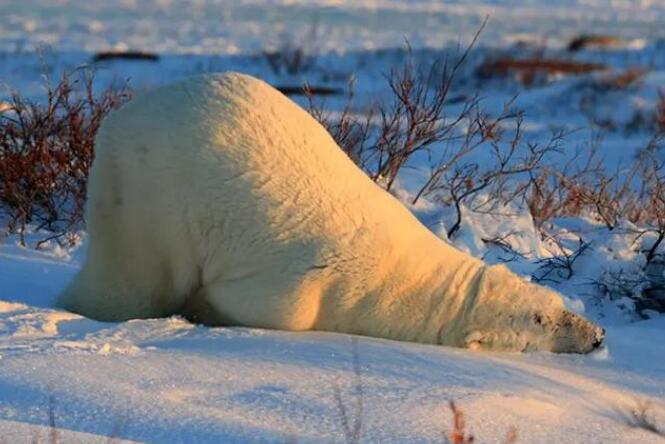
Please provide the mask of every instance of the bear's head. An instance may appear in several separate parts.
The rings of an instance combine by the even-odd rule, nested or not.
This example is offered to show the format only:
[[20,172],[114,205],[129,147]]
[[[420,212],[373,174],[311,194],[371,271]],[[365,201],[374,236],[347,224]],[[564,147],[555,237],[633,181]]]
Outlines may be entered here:
[[466,320],[461,345],[470,349],[512,351],[533,351],[540,350],[561,353],[588,353],[601,346],[604,339],[604,329],[565,308],[562,298],[555,292],[546,288],[529,282],[513,274],[504,266],[485,267],[477,283],[476,294],[465,311]]

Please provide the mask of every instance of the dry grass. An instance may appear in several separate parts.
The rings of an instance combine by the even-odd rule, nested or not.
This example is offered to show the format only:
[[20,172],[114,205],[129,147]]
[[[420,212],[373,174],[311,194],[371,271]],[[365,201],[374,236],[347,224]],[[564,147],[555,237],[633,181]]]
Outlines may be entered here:
[[635,67],[624,70],[624,71],[619,74],[608,76],[604,79],[604,86],[609,89],[614,89],[621,90],[629,88],[639,83],[646,75],[649,71],[643,68]]
[[622,44],[623,40],[619,37],[608,35],[580,35],[569,42],[567,49],[573,52],[589,48],[607,48],[616,47]]
[[544,58],[526,59],[503,58],[501,59],[485,62],[478,68],[478,74],[482,77],[499,77],[513,75],[524,85],[532,85],[540,78],[555,75],[576,75],[609,70],[608,66],[600,64],[580,62],[571,60],[545,59]]

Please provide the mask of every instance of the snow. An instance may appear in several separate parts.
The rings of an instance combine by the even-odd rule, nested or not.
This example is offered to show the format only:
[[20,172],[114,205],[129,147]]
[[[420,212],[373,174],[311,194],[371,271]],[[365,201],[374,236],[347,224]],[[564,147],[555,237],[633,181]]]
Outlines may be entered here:
[[45,45],[64,50],[80,50],[93,51],[130,48],[166,53],[213,54],[231,54],[258,51],[275,45],[285,39],[310,39],[314,34],[316,47],[325,51],[367,50],[401,45],[406,37],[415,46],[439,47],[444,43],[470,38],[486,16],[492,17],[487,40],[502,45],[518,41],[538,41],[546,34],[551,44],[565,44],[571,33],[594,28],[620,35],[628,40],[665,37],[665,31],[660,24],[665,16],[665,7],[661,1],[611,0],[458,0],[442,2],[435,0],[317,0],[309,1],[275,0],[264,1],[252,0],[127,0],[112,2],[80,0],[53,1],[49,0],[11,0],[3,2],[4,13],[0,19],[0,47],[10,51],[30,49]]
[[[650,320],[636,320],[628,299],[602,300],[588,283],[610,269],[640,270],[630,229],[610,231],[590,217],[553,220],[552,231],[562,234],[566,248],[574,248],[579,236],[592,245],[575,265],[572,279],[546,283],[564,294],[567,303],[607,329],[606,347],[591,355],[485,353],[317,332],[295,333],[237,328],[203,328],[175,318],[104,324],[52,309],[54,298],[79,268],[85,253],[85,233],[76,248],[62,248],[51,242],[40,251],[19,246],[14,236],[0,240],[0,442],[48,441],[50,403],[61,442],[108,442],[107,436],[117,436],[117,442],[346,442],[339,398],[352,421],[356,416],[358,380],[362,389],[362,442],[440,442],[453,423],[447,401],[456,400],[479,443],[502,442],[511,426],[518,430],[518,442],[651,443],[664,442],[655,434],[628,426],[624,414],[643,401],[649,401],[656,423],[665,429],[665,316],[649,312]],[[156,63],[117,61],[96,65],[98,86],[127,79],[139,91],[202,72],[240,70],[282,85],[321,84],[343,88],[349,76],[355,76],[359,104],[387,94],[382,75],[402,59],[405,36],[421,60],[426,60],[448,45],[468,41],[487,14],[491,19],[456,93],[462,96],[479,89],[486,109],[496,114],[517,93],[516,107],[526,110],[525,133],[530,140],[544,140],[553,128],[572,130],[553,165],[562,165],[572,152],[588,145],[601,131],[593,122],[610,122],[600,135],[604,165],[612,172],[627,164],[651,135],[640,123],[653,114],[658,89],[665,85],[665,3],[653,0],[459,0],[444,2],[425,0],[269,0],[158,0],[106,2],[99,0],[1,0],[0,4],[0,109],[6,104],[10,88],[37,99],[43,94],[43,68],[52,76],[90,64],[94,51],[132,49],[156,52],[162,57]],[[595,84],[604,74],[547,80],[528,89],[509,79],[477,83],[469,73],[486,57],[522,51],[525,56],[537,52],[547,44],[546,55],[610,65],[614,75],[634,66],[647,66],[647,75],[630,88],[598,94]],[[493,263],[507,261],[509,268],[528,277],[538,269],[536,260],[549,257],[556,248],[537,236],[528,217],[515,207],[504,217],[467,213],[458,236],[451,240],[457,247]],[[304,41],[316,56],[312,70],[292,76],[271,71],[261,51]],[[586,50],[574,55],[561,51],[571,38],[587,33],[612,34],[625,40],[619,48]],[[442,239],[451,214],[423,199],[411,210]],[[428,165],[414,164],[394,192],[405,202]],[[510,231],[509,243],[522,257],[514,257],[482,240],[503,235]],[[339,110],[343,100],[331,97],[326,106]],[[29,245],[34,245],[38,234],[28,234]],[[356,355],[361,376],[353,370]]]

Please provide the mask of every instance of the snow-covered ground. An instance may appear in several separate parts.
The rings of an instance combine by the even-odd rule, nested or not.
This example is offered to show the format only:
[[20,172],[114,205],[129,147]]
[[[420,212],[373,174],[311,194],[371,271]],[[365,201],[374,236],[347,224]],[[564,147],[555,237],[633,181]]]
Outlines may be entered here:
[[[107,442],[106,436],[145,442],[348,442],[344,424],[361,420],[361,442],[441,442],[452,426],[448,400],[457,400],[479,442],[502,442],[511,427],[517,428],[518,442],[648,443],[665,441],[655,434],[628,426],[624,415],[639,404],[650,401],[655,422],[665,430],[665,316],[653,314],[650,320],[635,321],[629,301],[603,301],[588,283],[606,268],[627,265],[637,257],[630,233],[608,231],[590,217],[555,221],[554,231],[582,236],[593,245],[575,264],[575,277],[555,285],[570,305],[608,328],[606,348],[590,356],[484,353],[323,333],[290,333],[249,329],[196,327],[178,318],[107,324],[95,322],[53,309],[54,298],[84,260],[85,239],[73,250],[50,244],[42,251],[20,247],[15,237],[0,239],[0,443],[50,441],[51,410],[61,442]],[[571,153],[598,137],[605,166],[612,171],[629,163],[651,135],[647,122],[654,111],[658,89],[665,86],[665,3],[654,0],[480,0],[440,2],[425,0],[300,1],[164,0],[0,0],[0,107],[12,88],[37,100],[43,93],[43,72],[56,79],[63,72],[90,65],[94,51],[132,49],[155,52],[162,56],[158,62],[114,61],[95,65],[99,85],[127,79],[139,91],[193,74],[231,69],[247,72],[284,87],[312,83],[344,89],[348,76],[355,75],[359,105],[386,94],[383,75],[402,60],[405,37],[421,60],[430,60],[457,40],[468,41],[487,14],[491,19],[452,96],[465,96],[479,90],[488,113],[496,113],[518,92],[515,106],[526,111],[525,136],[532,141],[544,141],[554,127],[574,130],[553,162],[563,164]],[[537,270],[536,260],[550,255],[526,214],[509,216],[469,215],[454,242],[458,247],[495,263],[506,259],[504,251],[483,243],[482,239],[515,231],[511,245],[525,255],[507,265],[526,276]],[[610,65],[611,71],[588,76],[556,79],[527,88],[508,80],[478,81],[472,72],[484,58],[504,54],[536,54]],[[282,46],[286,42],[303,43],[316,55],[310,69],[293,75],[272,71],[262,51]],[[571,38],[587,33],[615,35],[625,40],[619,47],[568,54],[562,49]],[[599,92],[598,81],[636,66],[647,68],[644,78],[629,88]],[[437,234],[448,221],[446,212],[424,202],[412,211]],[[426,167],[416,163],[401,179],[397,194],[407,195]],[[326,108],[339,109],[344,99],[330,97]]]
[[631,39],[653,39],[665,36],[662,22],[665,17],[665,4],[658,0],[415,0],[111,0],[3,0],[0,4],[0,47],[11,51],[46,44],[62,50],[78,50],[95,51],[112,48],[131,48],[165,53],[230,54],[261,50],[275,45],[286,36],[314,36],[319,49],[344,52],[355,49],[371,49],[401,45],[406,36],[414,46],[440,47],[445,43],[471,37],[485,17],[489,16],[494,24],[488,31],[488,39],[495,44],[511,43],[516,41],[547,38],[551,44],[564,44],[573,33],[588,32],[617,35]]

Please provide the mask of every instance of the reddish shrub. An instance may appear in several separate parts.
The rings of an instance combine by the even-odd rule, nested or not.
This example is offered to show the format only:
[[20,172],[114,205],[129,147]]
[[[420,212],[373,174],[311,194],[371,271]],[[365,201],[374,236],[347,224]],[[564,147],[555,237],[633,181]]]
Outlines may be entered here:
[[128,87],[108,88],[96,96],[93,89],[93,78],[91,74],[82,72],[79,77],[73,79],[68,75],[64,75],[55,86],[46,81],[46,100],[42,102],[27,99],[14,92],[7,105],[0,110],[0,201],[0,213],[8,231],[20,234],[21,243],[25,243],[24,232],[27,224],[34,223],[37,229],[48,229],[57,238],[83,222],[83,211],[88,173],[93,157],[94,138],[103,117],[129,99]]

